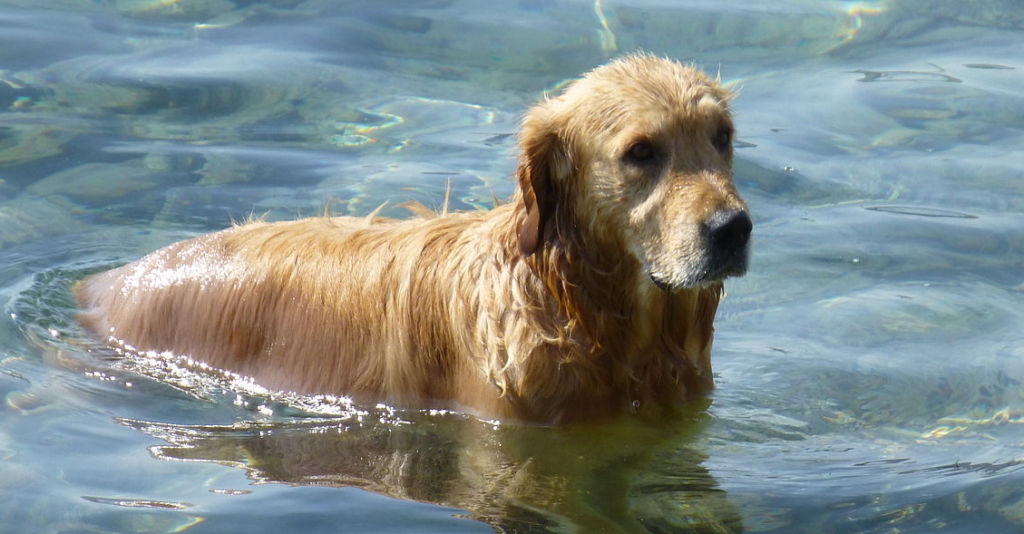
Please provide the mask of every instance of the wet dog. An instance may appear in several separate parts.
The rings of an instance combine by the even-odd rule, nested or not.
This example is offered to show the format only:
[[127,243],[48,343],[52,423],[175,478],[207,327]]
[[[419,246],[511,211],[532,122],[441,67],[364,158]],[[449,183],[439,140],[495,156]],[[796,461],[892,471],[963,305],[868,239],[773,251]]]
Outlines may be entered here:
[[395,221],[376,218],[323,217],[276,223],[251,222],[168,246],[128,265],[91,276],[75,286],[83,323],[113,345],[127,350],[166,352],[251,377],[268,388],[349,396],[356,400],[414,407],[454,407],[486,417],[558,423],[636,410],[656,410],[707,394],[713,386],[710,358],[714,318],[725,278],[745,273],[752,222],[731,178],[733,128],[727,90],[696,69],[665,59],[635,54],[599,67],[527,112],[519,134],[518,189],[512,200],[492,210]]

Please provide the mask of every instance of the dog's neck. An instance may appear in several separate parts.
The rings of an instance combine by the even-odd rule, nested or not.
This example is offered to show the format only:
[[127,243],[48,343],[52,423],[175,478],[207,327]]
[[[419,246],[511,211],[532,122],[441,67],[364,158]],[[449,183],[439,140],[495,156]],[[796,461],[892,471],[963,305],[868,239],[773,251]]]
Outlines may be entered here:
[[[527,216],[519,198],[511,213],[503,250],[510,260],[524,264],[522,283],[535,308],[546,310],[542,344],[524,361],[513,363],[521,369],[508,369],[520,377],[530,375],[532,380],[513,380],[534,391],[520,392],[519,397],[535,399],[555,396],[533,410],[556,411],[560,402],[582,404],[604,412],[635,409],[697,397],[708,393],[712,386],[710,359],[712,323],[722,289],[721,284],[666,292],[659,289],[645,277],[641,263],[628,253],[611,256],[607,251],[626,251],[625,243],[601,243],[567,212],[556,214],[535,252],[524,257],[517,244],[515,230]],[[563,413],[580,413],[586,409],[566,404],[560,408]],[[537,418],[551,420],[550,412]],[[537,394],[537,390],[548,389],[548,394]]]

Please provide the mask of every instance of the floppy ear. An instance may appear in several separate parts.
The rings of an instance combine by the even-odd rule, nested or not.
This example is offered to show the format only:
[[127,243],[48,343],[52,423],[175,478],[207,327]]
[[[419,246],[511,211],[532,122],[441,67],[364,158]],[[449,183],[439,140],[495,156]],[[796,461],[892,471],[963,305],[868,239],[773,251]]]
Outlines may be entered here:
[[521,143],[522,150],[517,169],[517,175],[526,211],[526,216],[518,230],[518,240],[520,252],[526,257],[536,251],[542,241],[545,228],[554,210],[556,201],[552,174],[556,166],[555,160],[560,150],[558,137],[554,132],[542,131],[527,124],[524,128]]

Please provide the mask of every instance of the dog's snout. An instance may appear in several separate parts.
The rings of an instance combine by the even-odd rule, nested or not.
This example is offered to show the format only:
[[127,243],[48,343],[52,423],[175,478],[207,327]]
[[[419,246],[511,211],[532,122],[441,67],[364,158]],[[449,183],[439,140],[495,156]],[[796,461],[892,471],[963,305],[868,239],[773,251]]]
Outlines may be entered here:
[[733,209],[735,210],[723,210],[716,213],[709,218],[706,223],[710,243],[714,248],[725,251],[735,251],[744,248],[749,240],[752,229],[752,221],[747,212],[743,210]]

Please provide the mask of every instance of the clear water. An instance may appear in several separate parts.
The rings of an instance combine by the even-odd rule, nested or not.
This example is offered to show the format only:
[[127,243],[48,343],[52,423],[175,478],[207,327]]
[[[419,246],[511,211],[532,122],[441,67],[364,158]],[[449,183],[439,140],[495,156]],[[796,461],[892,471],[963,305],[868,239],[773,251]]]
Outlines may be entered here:
[[[121,532],[643,532],[1018,532],[1024,529],[1024,142],[1024,13],[1016,0],[745,1],[419,0],[344,2],[325,0],[5,0],[0,5],[0,300],[6,302],[0,339],[0,531],[50,533]],[[715,361],[718,387],[710,402],[662,426],[630,421],[556,429],[495,425],[448,413],[419,413],[263,392],[251,385],[119,357],[89,342],[75,325],[68,285],[86,272],[130,260],[175,240],[224,227],[253,213],[281,220],[323,212],[362,214],[411,199],[438,206],[450,182],[456,209],[477,209],[511,193],[516,117],[545,91],[617,55],[639,49],[694,61],[737,88],[738,182],[756,217],[756,249],[751,274],[731,283],[718,321]]]

